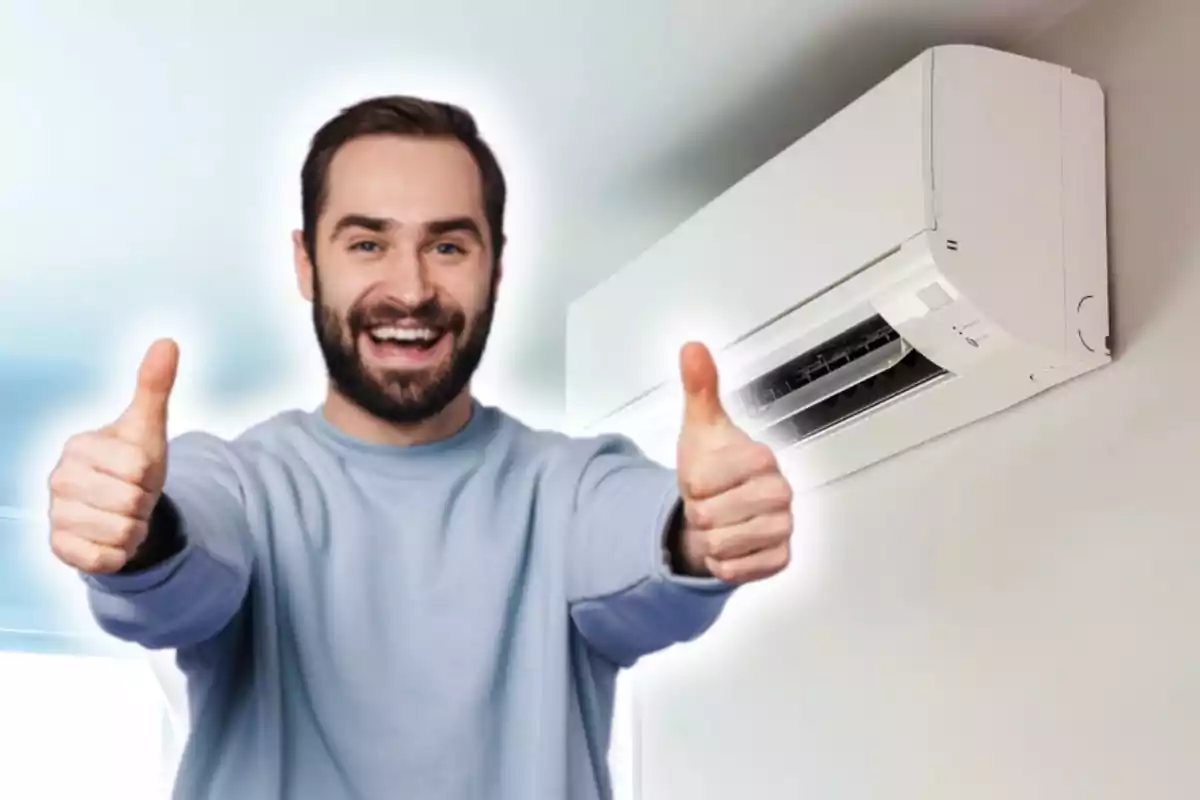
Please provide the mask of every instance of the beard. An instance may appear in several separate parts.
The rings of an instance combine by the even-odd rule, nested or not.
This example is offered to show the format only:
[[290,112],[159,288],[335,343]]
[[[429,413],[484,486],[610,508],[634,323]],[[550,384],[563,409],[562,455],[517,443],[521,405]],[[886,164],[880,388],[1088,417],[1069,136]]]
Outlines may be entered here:
[[[498,271],[494,268],[487,300],[483,310],[469,320],[460,308],[447,308],[435,297],[416,307],[407,307],[393,300],[355,303],[343,317],[323,302],[318,271],[314,265],[313,323],[330,381],[341,395],[376,418],[398,425],[412,425],[433,418],[463,392],[481,362],[489,336],[495,306]],[[413,322],[453,338],[453,347],[448,357],[428,370],[370,370],[363,359],[360,344],[366,331],[376,326],[403,322]]]

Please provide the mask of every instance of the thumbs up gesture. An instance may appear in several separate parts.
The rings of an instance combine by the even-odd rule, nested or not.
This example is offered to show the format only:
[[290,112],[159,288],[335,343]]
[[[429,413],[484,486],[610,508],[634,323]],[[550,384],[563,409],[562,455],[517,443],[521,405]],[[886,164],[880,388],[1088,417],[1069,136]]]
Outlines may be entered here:
[[175,381],[178,362],[178,347],[170,340],[160,340],[149,349],[140,367],[135,395],[130,405],[114,423],[99,430],[75,435],[66,443],[60,460],[49,477],[51,538],[52,550],[61,561],[90,575],[119,572],[146,538],[149,517],[162,492],[165,479],[167,443],[166,430],[168,400]]
[[684,527],[680,536],[677,556],[691,575],[711,575],[733,584],[760,580],[782,571],[789,563],[793,519],[791,509],[792,489],[781,473],[776,458],[768,447],[753,440],[730,420],[719,400],[717,371],[712,356],[702,344],[686,344],[681,353],[681,369],[685,399],[684,421],[678,444],[677,474],[684,507]]

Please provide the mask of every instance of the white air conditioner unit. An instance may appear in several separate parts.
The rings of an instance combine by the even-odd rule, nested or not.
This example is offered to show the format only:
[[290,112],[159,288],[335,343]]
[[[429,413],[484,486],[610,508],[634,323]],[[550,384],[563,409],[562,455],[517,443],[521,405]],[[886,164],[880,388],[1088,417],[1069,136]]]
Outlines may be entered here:
[[574,432],[624,432],[661,460],[672,463],[682,408],[677,356],[682,343],[696,338],[710,345],[721,373],[722,394],[735,421],[774,447],[797,488],[823,484],[979,419],[1110,361],[1106,224],[1104,104],[1098,84],[1054,65],[981,47],[956,45],[929,49],[720,196],[632,262],[569,306],[567,326],[567,409]]

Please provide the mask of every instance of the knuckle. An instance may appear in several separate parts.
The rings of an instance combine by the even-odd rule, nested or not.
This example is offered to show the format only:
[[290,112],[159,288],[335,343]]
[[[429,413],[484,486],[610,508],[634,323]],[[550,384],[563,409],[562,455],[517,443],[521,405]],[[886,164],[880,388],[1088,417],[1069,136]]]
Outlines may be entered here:
[[775,469],[777,465],[775,453],[766,444],[756,443],[752,446],[751,460],[755,468],[760,471],[767,471]]
[[87,450],[92,439],[91,435],[87,433],[78,433],[69,437],[66,441],[63,448],[63,455],[72,457],[80,455]]
[[781,547],[772,555],[771,562],[771,566],[774,572],[778,572],[786,569],[790,562],[790,552],[788,548]]
[[121,548],[129,548],[140,544],[142,537],[142,525],[138,520],[130,518],[122,519],[116,530],[116,545]]
[[149,473],[153,464],[150,454],[143,448],[134,448],[128,457],[128,470],[131,478],[139,481]]
[[92,573],[101,573],[110,571],[112,566],[104,551],[99,548],[91,548],[83,558],[83,567],[84,571]]
[[50,505],[48,515],[49,522],[53,528],[58,529],[63,528],[69,521],[68,516],[69,512],[67,508],[61,501],[53,500]]
[[76,557],[76,565],[85,572],[93,573],[100,572],[103,568],[103,558],[99,551],[95,549],[89,549]]
[[707,555],[717,559],[723,559],[728,557],[732,548],[733,543],[730,536],[711,536],[707,538],[707,545],[706,549]]
[[60,465],[53,470],[50,475],[48,481],[48,487],[52,494],[59,495],[69,493],[73,487],[73,482],[69,470],[64,465]]
[[706,530],[711,528],[714,519],[712,510],[710,505],[703,503],[693,503],[689,509],[687,515],[694,526],[702,530]]
[[70,549],[66,544],[66,534],[58,530],[54,530],[51,534],[50,541],[50,548],[55,557],[64,562],[71,561]]
[[782,507],[790,506],[793,499],[793,491],[789,483],[781,476],[777,476],[771,482],[768,494],[770,499]]
[[105,551],[92,543],[83,540],[61,531],[54,531],[51,537],[51,550],[58,559],[69,566],[76,568],[86,573],[93,574],[107,571],[110,567]]
[[140,513],[144,504],[145,497],[145,493],[137,489],[131,488],[124,492],[119,502],[117,511],[122,517],[129,518],[129,522],[135,522],[132,518],[137,517]]

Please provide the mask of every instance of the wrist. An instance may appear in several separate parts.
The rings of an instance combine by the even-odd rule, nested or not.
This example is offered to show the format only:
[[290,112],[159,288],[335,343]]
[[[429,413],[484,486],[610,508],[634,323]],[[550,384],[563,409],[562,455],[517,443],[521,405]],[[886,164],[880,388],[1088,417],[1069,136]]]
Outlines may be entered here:
[[134,554],[120,571],[121,575],[145,571],[166,561],[183,550],[186,542],[183,536],[178,511],[165,494],[160,496],[149,519],[147,536]]
[[706,566],[706,557],[702,547],[703,542],[701,532],[687,522],[683,502],[680,501],[670,519],[665,542],[666,559],[671,572],[681,576],[702,578],[713,577]]

